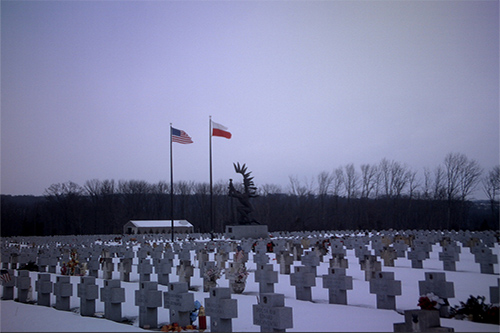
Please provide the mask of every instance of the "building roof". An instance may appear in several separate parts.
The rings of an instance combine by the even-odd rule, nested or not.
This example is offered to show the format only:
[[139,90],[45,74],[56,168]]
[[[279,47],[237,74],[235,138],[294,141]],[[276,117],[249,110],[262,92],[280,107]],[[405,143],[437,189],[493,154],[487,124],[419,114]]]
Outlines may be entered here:
[[[133,224],[134,226],[143,228],[160,227],[168,227],[170,228],[172,224],[172,220],[130,220],[129,222]],[[193,225],[186,220],[174,220],[174,228],[177,227],[193,227]]]

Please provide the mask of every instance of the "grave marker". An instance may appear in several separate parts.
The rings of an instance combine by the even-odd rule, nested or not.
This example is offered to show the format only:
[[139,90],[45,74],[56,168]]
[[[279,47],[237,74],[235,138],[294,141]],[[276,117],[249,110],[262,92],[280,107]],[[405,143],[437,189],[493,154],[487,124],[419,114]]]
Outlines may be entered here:
[[211,332],[232,332],[232,319],[237,318],[238,312],[237,303],[237,299],[231,299],[231,292],[229,288],[222,288],[218,287],[210,290],[210,298],[205,298],[205,306],[206,316],[210,316],[210,322],[211,326],[210,328]]
[[43,306],[50,306],[51,294],[53,290],[53,284],[51,281],[51,275],[48,273],[38,273],[38,279],[35,283],[35,289],[37,292],[37,304]]
[[71,284],[69,276],[57,276],[56,281],[54,285],[54,294],[56,297],[56,301],[55,308],[59,310],[70,311],[70,298],[73,294],[72,284]]
[[274,293],[274,284],[278,282],[278,272],[274,271],[272,264],[262,264],[257,266],[257,270],[255,273],[255,282],[259,282],[259,293]]
[[293,328],[293,311],[291,307],[284,307],[284,295],[282,294],[268,293],[260,294],[260,303],[252,305],[253,319],[253,324],[261,327],[261,332],[285,332],[286,329]]
[[162,307],[162,292],[157,289],[157,282],[146,281],[138,283],[140,289],[135,291],[135,305],[139,307],[139,327],[147,329],[151,328],[156,329],[158,325],[158,307]]
[[95,312],[95,300],[98,299],[98,286],[94,283],[96,282],[96,278],[92,276],[82,276],[80,279],[80,283],[77,287],[77,295],[80,299],[80,314],[83,316],[94,316]]
[[388,309],[395,310],[396,308],[395,296],[401,295],[401,281],[394,280],[394,272],[377,272],[374,277],[370,280],[370,284],[369,289],[371,294],[376,294],[376,301],[378,309]]
[[28,297],[29,289],[31,285],[31,279],[29,275],[29,271],[27,270],[18,270],[18,275],[15,279],[15,285],[17,289],[18,301],[22,303],[28,303]]
[[194,307],[194,294],[188,292],[188,284],[185,282],[174,282],[170,283],[168,291],[163,293],[164,301],[164,308],[168,308],[170,313],[170,324],[177,323],[181,326],[186,326],[190,324],[190,314]]
[[121,303],[125,302],[125,289],[120,287],[120,280],[104,280],[104,287],[100,288],[100,299],[104,304],[104,318],[111,320],[118,322],[122,322],[122,308]]
[[340,304],[347,305],[347,290],[352,290],[353,288],[352,277],[346,275],[346,268],[328,268],[328,275],[323,275],[323,288],[328,288],[329,292],[329,304]]
[[312,292],[311,287],[316,286],[315,272],[311,271],[311,266],[295,266],[295,272],[290,275],[290,284],[295,286],[296,292],[296,299],[308,301],[312,301]]

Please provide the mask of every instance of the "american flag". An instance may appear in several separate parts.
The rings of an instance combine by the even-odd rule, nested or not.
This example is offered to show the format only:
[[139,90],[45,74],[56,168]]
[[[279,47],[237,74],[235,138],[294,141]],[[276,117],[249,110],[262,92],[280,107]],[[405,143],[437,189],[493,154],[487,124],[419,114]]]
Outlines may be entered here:
[[0,272],[0,280],[2,283],[3,284],[5,282],[9,282],[11,281],[11,277],[9,272],[7,270],[3,269]]
[[181,130],[176,129],[172,127],[171,126],[171,130],[172,142],[175,142],[183,144],[188,144],[193,143],[192,138],[185,132]]

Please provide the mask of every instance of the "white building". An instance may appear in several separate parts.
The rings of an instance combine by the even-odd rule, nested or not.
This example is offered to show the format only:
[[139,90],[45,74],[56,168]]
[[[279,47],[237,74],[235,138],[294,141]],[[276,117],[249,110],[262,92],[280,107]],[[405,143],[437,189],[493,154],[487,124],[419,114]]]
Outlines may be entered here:
[[[172,220],[131,220],[125,224],[123,228],[123,234],[170,234],[171,232]],[[186,220],[174,220],[174,233],[179,233],[184,234],[189,233],[193,233],[194,229],[193,225]]]

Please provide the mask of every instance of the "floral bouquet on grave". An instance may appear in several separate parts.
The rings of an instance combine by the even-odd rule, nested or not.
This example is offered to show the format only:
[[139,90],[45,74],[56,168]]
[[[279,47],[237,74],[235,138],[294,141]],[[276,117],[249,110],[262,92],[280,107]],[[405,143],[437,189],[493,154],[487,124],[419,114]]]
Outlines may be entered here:
[[245,283],[249,273],[245,265],[239,265],[236,271],[235,276],[236,277],[235,280],[236,283]]
[[438,310],[442,307],[441,306],[445,304],[444,300],[440,298],[432,293],[428,293],[427,295],[420,296],[419,300],[417,305],[421,307],[422,310]]
[[204,278],[208,280],[209,281],[215,282],[221,277],[223,270],[218,267],[212,267],[214,268],[210,268],[204,272]]

